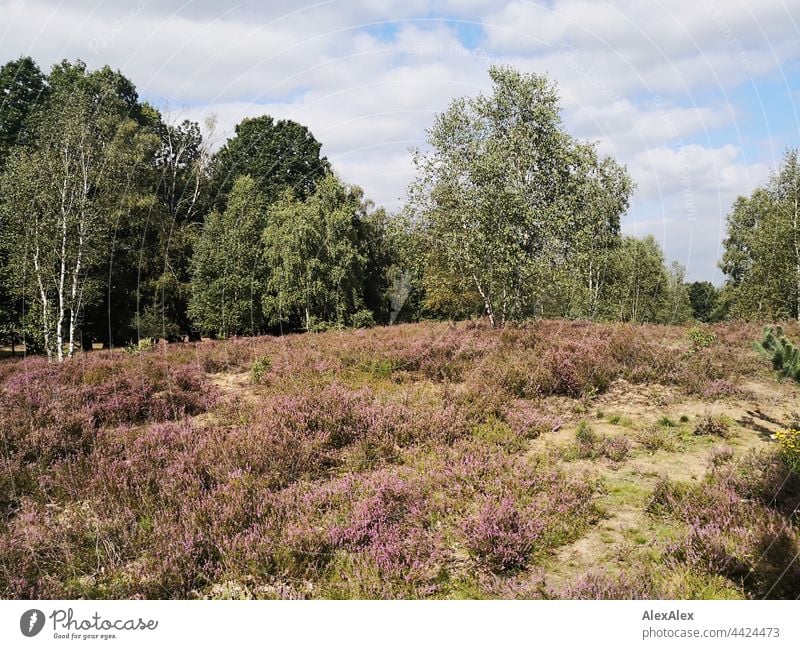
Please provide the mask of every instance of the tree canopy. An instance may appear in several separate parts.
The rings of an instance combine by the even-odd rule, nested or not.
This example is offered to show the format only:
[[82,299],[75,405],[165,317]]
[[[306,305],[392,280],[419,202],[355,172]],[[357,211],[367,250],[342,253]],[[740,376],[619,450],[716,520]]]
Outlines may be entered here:
[[548,292],[545,279],[553,276],[553,268],[577,261],[585,275],[588,311],[596,310],[597,268],[592,261],[597,250],[610,248],[618,232],[620,215],[626,209],[633,184],[624,168],[608,158],[600,158],[593,145],[575,140],[562,127],[556,88],[545,75],[523,74],[510,68],[494,67],[488,71],[494,87],[490,95],[456,99],[435,121],[429,132],[430,152],[416,154],[417,177],[410,188],[410,209],[427,244],[429,260],[442,280],[464,296],[477,293],[492,324],[534,315]]
[[724,245],[725,249],[720,266],[729,278],[731,294],[731,313],[737,317],[774,319],[789,318],[800,319],[800,169],[797,150],[788,150],[785,155],[780,168],[774,172],[766,186],[757,189],[748,197],[738,197],[728,218],[728,230]]
[[211,165],[213,198],[217,206],[223,206],[238,176],[248,175],[254,180],[256,188],[270,202],[275,201],[285,189],[291,189],[295,196],[303,198],[311,194],[317,181],[329,171],[328,159],[320,156],[321,145],[306,127],[290,120],[276,120],[266,115],[260,117],[243,119],[236,127],[234,136],[215,154]]

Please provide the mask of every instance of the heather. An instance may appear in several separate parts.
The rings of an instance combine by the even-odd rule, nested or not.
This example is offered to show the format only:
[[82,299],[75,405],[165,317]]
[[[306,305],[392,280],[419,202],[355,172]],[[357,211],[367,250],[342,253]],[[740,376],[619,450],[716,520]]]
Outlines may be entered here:
[[471,598],[796,597],[800,486],[769,427],[791,428],[768,401],[752,402],[765,389],[787,401],[796,398],[792,385],[780,383],[751,347],[759,328],[747,324],[715,325],[701,347],[682,328],[542,321],[496,329],[478,322],[425,324],[160,346],[131,353],[93,352],[56,365],[37,358],[0,363],[0,427],[4,454],[0,482],[0,592],[7,598]]

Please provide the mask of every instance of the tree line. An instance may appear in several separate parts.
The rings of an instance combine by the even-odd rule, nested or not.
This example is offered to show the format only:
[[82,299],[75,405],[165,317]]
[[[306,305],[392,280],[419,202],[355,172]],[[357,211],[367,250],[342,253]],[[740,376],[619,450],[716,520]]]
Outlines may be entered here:
[[493,66],[491,94],[457,99],[432,123],[426,151],[414,151],[415,174],[404,210],[392,214],[367,199],[359,187],[342,182],[321,152],[321,144],[304,125],[267,116],[243,119],[225,144],[215,149],[195,121],[171,121],[139,97],[132,81],[108,67],[90,71],[83,62],[61,61],[46,74],[27,56],[0,67],[0,340],[60,360],[97,343],[113,348],[146,339],[174,340],[367,326],[431,318],[487,317],[494,325],[535,316],[671,323],[732,317],[800,317],[800,260],[797,155],[791,152],[768,186],[735,203],[721,266],[730,279],[721,292],[708,282],[686,284],[682,266],[667,263],[656,239],[623,236],[619,226],[635,186],[625,167],[567,132],[561,121],[557,88],[547,77]]

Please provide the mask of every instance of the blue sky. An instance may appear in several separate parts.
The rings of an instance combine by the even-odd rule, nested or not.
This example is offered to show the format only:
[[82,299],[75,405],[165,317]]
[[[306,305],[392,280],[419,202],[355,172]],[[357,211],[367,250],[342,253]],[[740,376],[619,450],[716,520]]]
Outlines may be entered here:
[[723,280],[716,266],[727,213],[734,198],[764,182],[786,148],[800,145],[800,123],[796,105],[800,96],[800,0],[615,0],[488,1],[484,0],[375,0],[368,2],[340,0],[219,3],[211,0],[73,0],[69,2],[0,0],[0,55],[6,59],[29,53],[45,67],[62,58],[81,58],[94,67],[107,63],[131,77],[143,95],[173,119],[216,119],[213,139],[221,143],[241,118],[266,113],[307,124],[324,145],[324,151],[344,179],[363,186],[372,199],[390,209],[402,209],[406,186],[412,175],[409,148],[425,146],[425,130],[454,97],[488,90],[487,66],[498,62],[549,74],[560,86],[565,124],[575,135],[598,142],[601,149],[627,165],[638,186],[622,228],[628,233],[656,235],[669,258],[686,264],[689,279]]

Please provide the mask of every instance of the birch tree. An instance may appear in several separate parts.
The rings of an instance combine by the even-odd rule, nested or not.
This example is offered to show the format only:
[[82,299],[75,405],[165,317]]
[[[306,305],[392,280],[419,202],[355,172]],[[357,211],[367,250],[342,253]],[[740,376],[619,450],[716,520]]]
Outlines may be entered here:
[[[493,85],[492,94],[454,100],[445,112],[437,116],[428,134],[429,152],[415,152],[416,178],[409,188],[409,206],[423,236],[429,242],[428,255],[451,281],[450,293],[477,294],[492,325],[535,314],[537,304],[551,287],[545,282],[555,266],[567,264],[580,246],[594,241],[598,229],[615,236],[621,211],[625,210],[632,185],[625,171],[611,160],[601,161],[590,144],[577,142],[562,128],[557,90],[545,75],[521,73],[508,68],[492,67],[489,72]],[[588,293],[595,293],[596,268],[588,267]]]
[[788,318],[800,319],[800,167],[797,150],[789,150],[785,155],[781,165],[764,187],[758,188],[748,197],[739,197],[735,203],[727,221],[728,231],[724,242],[725,250],[720,266],[728,277],[731,302],[731,314],[736,317],[781,319]]
[[19,290],[26,294],[37,309],[45,348],[50,359],[60,361],[74,354],[81,313],[86,303],[97,295],[101,281],[93,271],[108,252],[109,220],[117,210],[124,209],[132,174],[143,154],[138,124],[120,115],[119,107],[103,96],[72,86],[68,91],[56,92],[39,120],[32,145],[14,150],[2,178],[3,210],[7,231],[5,235],[10,264],[15,270]]

